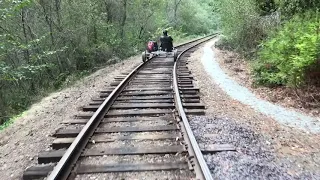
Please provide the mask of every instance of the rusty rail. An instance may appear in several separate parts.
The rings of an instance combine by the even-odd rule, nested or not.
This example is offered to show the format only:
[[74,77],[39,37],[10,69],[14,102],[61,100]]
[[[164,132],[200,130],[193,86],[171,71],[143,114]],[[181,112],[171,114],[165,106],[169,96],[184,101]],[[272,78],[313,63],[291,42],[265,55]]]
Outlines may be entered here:
[[[195,159],[194,164],[195,162],[195,171],[197,178],[197,179],[206,180],[211,180],[213,179],[209,169],[203,157],[202,153],[194,136],[187,117],[185,112],[183,106],[180,95],[179,90],[177,74],[177,64],[180,58],[183,54],[194,46],[193,46],[189,48],[180,53],[174,65],[173,74],[173,80],[174,92],[175,92],[174,96],[176,108],[178,111],[179,117],[181,123],[182,131],[183,131],[185,135],[183,136],[189,148],[188,149],[189,156],[194,158]],[[211,38],[207,38],[209,39],[213,38],[214,36],[211,37]],[[199,44],[202,43],[201,41]]]

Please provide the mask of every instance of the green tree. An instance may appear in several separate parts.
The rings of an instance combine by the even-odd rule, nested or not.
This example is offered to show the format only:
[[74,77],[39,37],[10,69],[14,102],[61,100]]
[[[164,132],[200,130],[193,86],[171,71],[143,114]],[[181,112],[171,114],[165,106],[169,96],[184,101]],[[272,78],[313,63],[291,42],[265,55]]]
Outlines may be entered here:
[[[203,0],[199,2],[195,0],[177,0],[173,1],[165,0],[46,0],[1,0],[0,6],[0,122],[25,109],[40,97],[63,86],[72,79],[76,79],[94,70],[96,66],[107,65],[116,61],[110,61],[116,57],[123,58],[135,54],[143,49],[147,40],[160,36],[159,30],[166,28],[172,28],[170,33],[181,38],[187,35],[197,35],[209,32],[215,28],[211,14],[211,10],[207,8],[206,3],[210,0]],[[189,20],[187,14],[197,14]]]

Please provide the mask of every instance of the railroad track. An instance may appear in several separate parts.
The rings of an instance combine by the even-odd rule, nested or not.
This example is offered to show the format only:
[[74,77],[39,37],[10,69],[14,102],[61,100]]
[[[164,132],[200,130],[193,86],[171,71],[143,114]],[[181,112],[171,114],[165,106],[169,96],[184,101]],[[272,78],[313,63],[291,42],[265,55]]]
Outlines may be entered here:
[[27,168],[23,175],[23,179],[48,179],[52,180],[73,179],[153,179],[157,178],[180,179],[212,179],[210,172],[201,154],[224,150],[218,147],[214,149],[200,149],[194,137],[188,122],[187,115],[204,115],[204,105],[200,103],[198,89],[193,86],[193,79],[187,67],[187,58],[196,46],[214,37],[209,36],[178,46],[179,55],[176,64],[172,58],[156,57],[141,64],[127,75],[121,75],[116,77],[110,88],[102,91],[99,98],[92,99],[91,103],[86,106],[82,107],[83,114],[77,115],[75,119],[64,122],[69,125],[63,129],[58,129],[54,135],[56,138],[52,145],[52,150],[43,152],[38,155],[38,165]]

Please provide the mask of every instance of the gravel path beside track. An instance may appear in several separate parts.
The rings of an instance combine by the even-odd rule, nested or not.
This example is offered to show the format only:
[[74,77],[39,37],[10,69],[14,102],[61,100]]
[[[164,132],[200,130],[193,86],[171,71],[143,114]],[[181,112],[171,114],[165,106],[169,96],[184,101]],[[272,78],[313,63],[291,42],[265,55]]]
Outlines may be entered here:
[[216,40],[210,42],[205,45],[203,50],[204,54],[201,58],[201,62],[205,68],[206,74],[214,78],[212,79],[230,96],[234,99],[244,104],[248,105],[255,110],[264,114],[274,119],[280,123],[292,127],[302,129],[302,130],[314,133],[320,133],[320,118],[316,117],[312,117],[302,113],[280,106],[258,98],[248,89],[240,85],[226,74],[220,67],[218,62],[215,60],[216,56],[211,47],[215,44]]
[[191,54],[189,67],[196,80],[196,86],[200,88],[201,100],[207,107],[206,113],[206,117],[191,117],[191,124],[198,142],[202,144],[227,143],[233,144],[237,148],[237,152],[223,152],[205,156],[207,162],[213,175],[217,179],[320,179],[320,155],[319,150],[320,134],[310,134],[310,133],[286,126],[281,125],[277,121],[258,112],[250,107],[232,99],[208,76],[201,62],[201,58],[203,54],[203,48]]

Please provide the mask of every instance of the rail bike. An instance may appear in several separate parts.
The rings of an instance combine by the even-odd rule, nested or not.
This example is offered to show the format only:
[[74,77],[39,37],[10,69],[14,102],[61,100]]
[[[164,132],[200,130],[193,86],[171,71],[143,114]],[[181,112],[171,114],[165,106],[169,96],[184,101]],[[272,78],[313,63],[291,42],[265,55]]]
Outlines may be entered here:
[[157,42],[155,41],[150,41],[147,43],[147,47],[146,49],[142,54],[142,61],[145,62],[153,57],[157,56],[158,57],[173,57],[175,63],[176,59],[177,61],[178,54],[177,49],[174,47],[171,48],[173,49],[163,49],[161,46],[159,47]]

